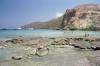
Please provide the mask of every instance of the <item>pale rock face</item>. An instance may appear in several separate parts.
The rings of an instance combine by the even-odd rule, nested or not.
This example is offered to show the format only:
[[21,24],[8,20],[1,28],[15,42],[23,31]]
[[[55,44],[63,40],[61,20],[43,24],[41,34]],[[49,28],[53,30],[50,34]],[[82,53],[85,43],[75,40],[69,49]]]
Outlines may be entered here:
[[89,4],[86,4],[79,6],[69,11],[70,10],[66,11],[64,18],[63,16],[64,20],[63,19],[64,26],[63,24],[64,28],[69,28],[74,27],[76,29],[90,29],[88,30],[96,29],[100,29],[100,7],[99,9],[100,6],[98,5]]
[[73,22],[73,26],[77,28],[78,29],[82,29],[89,28],[92,24],[92,20],[91,20],[88,18],[84,19],[77,19]]

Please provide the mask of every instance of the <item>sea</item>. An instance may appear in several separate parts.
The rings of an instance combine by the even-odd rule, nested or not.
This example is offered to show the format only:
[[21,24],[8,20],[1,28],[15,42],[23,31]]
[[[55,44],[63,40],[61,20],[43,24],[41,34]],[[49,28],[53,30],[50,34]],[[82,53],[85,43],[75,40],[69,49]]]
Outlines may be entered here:
[[71,37],[84,36],[85,34],[89,34],[89,36],[95,36],[100,37],[100,31],[81,31],[77,30],[73,31],[62,30],[58,30],[44,29],[38,29],[28,30],[24,30],[20,29],[22,30],[6,29],[8,30],[0,30],[0,39],[9,38],[15,38],[20,36],[21,37],[29,38],[40,37]]

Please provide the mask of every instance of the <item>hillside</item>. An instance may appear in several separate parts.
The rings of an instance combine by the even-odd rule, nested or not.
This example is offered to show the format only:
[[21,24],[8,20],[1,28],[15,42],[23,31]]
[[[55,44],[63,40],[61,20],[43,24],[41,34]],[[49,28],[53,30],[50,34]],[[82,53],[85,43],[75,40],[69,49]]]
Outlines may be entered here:
[[22,26],[23,29],[28,28],[37,28],[35,29],[40,28],[43,29],[41,28],[54,29],[58,29],[59,28],[64,29],[68,30],[66,29],[71,30],[75,29],[82,30],[100,30],[100,5],[94,4],[84,4],[80,5],[75,7],[76,8],[70,9],[66,9],[66,10],[65,14],[61,17],[54,19],[51,20],[46,22],[33,22],[33,23]]
[[29,24],[22,26],[20,27],[23,29],[31,28],[38,29],[58,29],[60,27],[63,17],[58,17],[60,18],[53,19],[49,21],[45,22],[33,22]]

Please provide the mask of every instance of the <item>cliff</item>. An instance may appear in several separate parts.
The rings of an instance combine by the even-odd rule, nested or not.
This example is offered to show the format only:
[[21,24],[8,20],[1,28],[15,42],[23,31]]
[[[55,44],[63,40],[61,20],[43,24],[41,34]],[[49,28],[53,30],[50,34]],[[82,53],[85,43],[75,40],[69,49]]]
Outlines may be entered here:
[[81,30],[100,30],[100,5],[94,4],[84,4],[82,5],[76,6],[75,8],[71,9],[67,9],[64,15],[61,17],[54,19],[51,20],[46,22],[34,22],[30,24],[22,26],[22,28],[43,28],[58,29],[58,28],[72,30],[76,29]]
[[67,9],[66,12],[63,17],[62,25],[64,29],[75,29],[90,30],[100,30],[100,5],[94,4],[83,4],[85,5],[80,5],[72,9]]

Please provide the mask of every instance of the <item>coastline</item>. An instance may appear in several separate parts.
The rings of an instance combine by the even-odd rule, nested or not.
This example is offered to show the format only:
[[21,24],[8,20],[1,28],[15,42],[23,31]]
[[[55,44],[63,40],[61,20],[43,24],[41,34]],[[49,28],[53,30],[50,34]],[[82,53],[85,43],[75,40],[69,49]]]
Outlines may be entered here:
[[58,0],[52,1],[46,0],[48,1],[25,0],[20,1],[18,0],[14,1],[10,0],[9,1],[5,0],[5,1],[2,0],[0,1],[1,9],[0,13],[1,11],[0,27],[0,66],[100,66],[100,18],[100,2],[95,0],[90,0],[78,1],[80,0],[74,1],[62,1]]
[[[91,47],[93,46],[96,47],[100,47],[99,42],[100,44],[100,38],[91,39],[91,37],[85,37],[89,39],[83,40],[85,39],[81,37],[75,38],[72,37],[70,38],[65,37],[61,38],[62,37],[56,38],[52,38],[42,37],[32,38],[16,37],[18,38],[11,39],[4,41],[0,42],[0,58],[3,58],[1,59],[0,60],[0,66],[6,66],[6,65],[11,66],[13,66],[11,65],[16,66],[16,64],[17,63],[18,63],[17,65],[19,66],[27,65],[26,66],[29,64],[31,66],[43,66],[41,65],[46,66],[54,65],[61,66],[65,66],[66,64],[70,66],[74,65],[79,66],[92,66],[97,64],[98,66],[100,65],[99,63],[100,59],[99,58],[100,54],[100,50],[95,50]],[[38,47],[42,47],[43,49],[48,47],[49,49],[49,53],[45,55],[41,57],[39,57],[39,56],[35,54]],[[11,57],[20,58],[22,59],[20,60],[12,59]],[[21,63],[19,62],[23,62],[23,64]],[[1,52],[3,51],[4,53]],[[47,51],[45,52],[47,53]],[[43,52],[44,54],[44,51]],[[26,61],[28,62],[25,62]],[[11,63],[13,64],[10,64]]]

